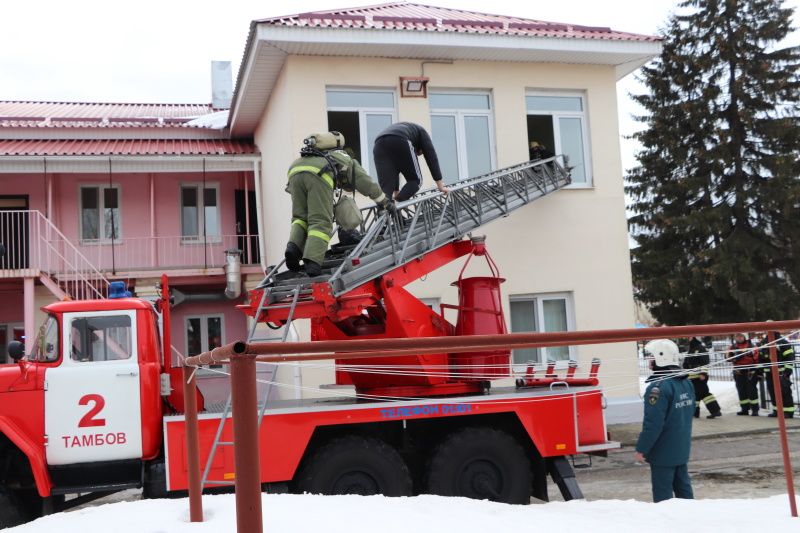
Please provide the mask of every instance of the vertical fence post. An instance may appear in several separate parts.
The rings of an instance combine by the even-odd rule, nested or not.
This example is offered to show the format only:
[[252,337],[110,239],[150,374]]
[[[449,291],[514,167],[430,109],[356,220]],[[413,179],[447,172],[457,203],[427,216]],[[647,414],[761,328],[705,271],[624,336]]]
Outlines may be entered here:
[[199,437],[196,380],[193,375],[194,367],[182,366],[182,373],[184,396],[185,425],[186,437],[190,518],[190,522],[203,522],[202,492],[200,466]]
[[790,504],[791,516],[798,517],[791,464],[789,453],[788,442],[786,430],[786,423],[784,417],[784,407],[779,375],[780,370],[775,343],[776,339],[773,330],[768,333],[771,373],[771,378],[773,386],[773,399],[775,406],[779,425],[781,445],[787,487]]
[[235,479],[237,529],[237,533],[259,533],[263,531],[261,500],[260,467],[258,408],[255,355],[244,354],[231,356],[231,378],[232,410],[234,418],[233,430]]

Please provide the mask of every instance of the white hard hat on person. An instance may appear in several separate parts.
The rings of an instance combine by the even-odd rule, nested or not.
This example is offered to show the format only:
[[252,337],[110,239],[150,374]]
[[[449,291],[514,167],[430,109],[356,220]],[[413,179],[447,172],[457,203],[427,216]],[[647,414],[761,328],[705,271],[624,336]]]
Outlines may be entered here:
[[675,366],[680,366],[679,349],[676,343],[668,339],[660,339],[651,341],[645,345],[644,349],[654,357],[655,364],[660,367]]

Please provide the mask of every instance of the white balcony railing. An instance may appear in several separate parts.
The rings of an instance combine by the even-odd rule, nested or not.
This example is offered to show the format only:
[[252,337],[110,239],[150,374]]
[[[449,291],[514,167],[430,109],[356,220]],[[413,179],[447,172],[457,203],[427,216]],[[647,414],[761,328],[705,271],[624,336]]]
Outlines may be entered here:
[[75,299],[103,298],[107,296],[109,283],[102,273],[85,257],[77,247],[73,246],[57,228],[38,211],[0,211],[0,242],[4,244],[5,252],[0,259],[0,278],[34,277],[38,278],[45,274],[68,296]]
[[257,265],[259,261],[256,245],[257,239],[253,236],[230,235],[183,237],[177,236],[146,238],[126,238],[111,240],[81,240],[72,243],[95,267],[104,272],[137,271],[175,269],[207,269],[225,267],[226,250],[237,249],[242,250],[242,265]]

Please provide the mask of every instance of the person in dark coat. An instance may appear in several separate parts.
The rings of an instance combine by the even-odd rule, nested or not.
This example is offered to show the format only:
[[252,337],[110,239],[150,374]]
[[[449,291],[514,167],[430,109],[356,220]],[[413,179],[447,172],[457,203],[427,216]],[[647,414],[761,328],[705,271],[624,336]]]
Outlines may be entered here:
[[676,344],[668,339],[648,342],[644,349],[654,356],[650,363],[654,373],[647,379],[648,385],[645,394],[643,426],[636,445],[636,457],[639,462],[645,461],[650,464],[653,501],[657,503],[674,497],[693,500],[693,491],[688,471],[688,462],[690,454],[692,425],[695,403],[693,386],[679,367],[679,350]]
[[729,348],[728,357],[733,365],[733,375],[740,403],[740,411],[735,414],[744,416],[749,415],[758,416],[759,411],[758,382],[761,372],[758,366],[758,351],[742,332],[736,335],[734,343]]
[[[426,130],[418,124],[407,122],[400,122],[391,125],[377,135],[373,149],[374,162],[380,186],[386,196],[397,202],[404,202],[414,196],[421,186],[423,178],[419,164],[418,155],[424,155],[426,162],[439,191],[447,194],[451,192],[444,185],[437,155],[430,137]],[[399,177],[401,173],[407,182],[401,189],[399,185]]]
[[[796,411],[792,394],[791,380],[794,370],[794,364],[795,356],[793,347],[777,330],[773,335],[777,358],[777,370],[779,374],[779,383],[783,406],[783,418],[793,418]],[[771,366],[770,347],[767,341],[760,351],[760,356],[764,369],[764,373],[771,402],[773,407],[769,417],[778,417],[776,394],[771,372],[773,367]]]
[[704,404],[710,413],[707,418],[712,419],[722,416],[721,409],[716,399],[710,391],[708,385],[708,365],[710,361],[707,347],[703,341],[698,337],[691,337],[686,355],[684,359],[682,367],[691,371],[688,376],[694,388],[696,401],[695,406],[694,417],[699,419],[700,409],[700,402]]

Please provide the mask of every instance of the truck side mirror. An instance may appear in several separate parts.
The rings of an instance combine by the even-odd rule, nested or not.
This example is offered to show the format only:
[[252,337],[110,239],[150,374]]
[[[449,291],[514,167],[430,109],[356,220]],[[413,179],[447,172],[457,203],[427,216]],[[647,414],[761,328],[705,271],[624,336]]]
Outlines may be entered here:
[[10,341],[7,346],[7,352],[15,361],[19,361],[25,356],[24,349],[24,344],[19,341]]

